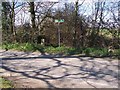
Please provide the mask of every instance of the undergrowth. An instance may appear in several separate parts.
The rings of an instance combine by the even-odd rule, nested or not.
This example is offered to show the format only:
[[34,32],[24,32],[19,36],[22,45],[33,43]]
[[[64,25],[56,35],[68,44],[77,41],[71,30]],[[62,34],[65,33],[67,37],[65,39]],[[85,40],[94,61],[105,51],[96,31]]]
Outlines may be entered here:
[[113,50],[115,51],[113,52],[109,52],[107,48],[95,48],[91,47],[85,48],[76,48],[64,46],[58,47],[49,46],[45,46],[37,44],[25,43],[19,44],[21,43],[16,43],[14,44],[3,44],[2,47],[4,49],[9,49],[7,50],[12,49],[22,51],[33,51],[31,52],[35,51],[39,51],[43,53],[47,52],[48,53],[53,54],[57,54],[70,55],[79,54],[83,54],[89,56],[101,56],[114,55],[119,56],[120,54],[120,49]]

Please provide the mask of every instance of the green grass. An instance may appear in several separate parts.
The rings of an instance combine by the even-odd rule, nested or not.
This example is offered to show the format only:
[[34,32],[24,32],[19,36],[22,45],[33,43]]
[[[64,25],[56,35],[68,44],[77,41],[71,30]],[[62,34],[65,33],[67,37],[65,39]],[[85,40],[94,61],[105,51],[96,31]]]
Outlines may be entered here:
[[53,54],[51,53],[56,54],[67,54],[67,53],[69,49],[70,48],[62,46],[60,47],[55,47],[57,48],[53,47],[49,46],[51,47],[46,47],[45,50],[45,52],[49,53]]
[[23,43],[21,44],[17,43],[13,44],[15,43],[11,44],[3,44],[2,47],[3,49],[8,48],[6,49],[11,49],[23,51],[35,51],[35,49],[33,45],[34,44],[27,43]]
[[89,56],[89,55],[92,56],[105,56],[109,54],[108,50],[105,48],[87,48],[83,50],[83,54],[84,53]]
[[115,51],[111,53],[110,51],[109,53],[107,48],[91,48],[93,47],[89,48],[90,47],[86,48],[76,48],[64,46],[58,47],[47,46],[43,46],[38,44],[25,43],[19,44],[20,43],[16,43],[14,44],[4,44],[2,48],[5,49],[5,48],[10,49],[12,49],[22,51],[33,51],[31,52],[36,51],[41,51],[39,52],[44,53],[46,52],[50,54],[61,54],[68,55],[81,54],[85,54],[87,56],[101,56],[114,55],[118,55],[119,57],[120,53],[120,49],[113,50]]
[[7,80],[4,78],[0,77],[0,88],[13,88],[13,84],[12,86],[11,81]]

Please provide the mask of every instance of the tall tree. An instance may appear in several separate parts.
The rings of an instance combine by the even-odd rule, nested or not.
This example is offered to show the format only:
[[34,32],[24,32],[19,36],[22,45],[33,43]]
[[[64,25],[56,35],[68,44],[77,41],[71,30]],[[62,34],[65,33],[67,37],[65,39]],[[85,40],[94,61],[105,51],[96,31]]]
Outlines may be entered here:
[[74,16],[75,20],[74,23],[75,21],[75,28],[73,34],[74,32],[73,37],[73,46],[75,46],[76,48],[77,40],[77,33],[78,27],[77,22],[78,24],[77,20],[78,22],[78,16],[79,4],[78,5],[79,0],[77,0],[75,3],[75,18]]
[[35,20],[35,7],[34,2],[29,2],[30,11],[29,9],[31,19],[32,29],[31,33],[32,37],[31,35],[32,39],[31,41],[34,42],[34,37],[35,35],[34,34],[36,29]]
[[35,12],[34,8],[35,8],[34,2],[30,2],[29,5],[30,5],[30,9],[31,19],[32,27],[34,30],[36,26],[35,25]]
[[17,38],[15,27],[15,2],[12,2],[11,7],[11,32],[13,33],[13,37],[15,43],[16,41],[16,36]]
[[[79,4],[79,0],[78,0],[75,2],[75,7],[74,8],[75,8],[75,11],[74,11],[74,32],[73,32],[74,34],[73,34],[73,45],[74,47],[79,47],[79,45],[82,47],[83,46],[83,40],[82,40],[83,39],[83,25],[82,25],[82,18],[80,18],[80,15],[79,15],[80,13],[79,13],[79,7],[82,6],[85,0],[83,0],[81,4]],[[77,40],[78,36],[80,37],[79,40]],[[80,35],[77,35],[79,33]],[[81,30],[79,31],[79,30]],[[79,40],[80,40],[80,41]],[[77,43],[78,43],[78,44]]]
[[10,9],[9,7],[10,3],[8,2],[2,2],[2,29],[7,31],[9,28],[10,21],[9,17]]

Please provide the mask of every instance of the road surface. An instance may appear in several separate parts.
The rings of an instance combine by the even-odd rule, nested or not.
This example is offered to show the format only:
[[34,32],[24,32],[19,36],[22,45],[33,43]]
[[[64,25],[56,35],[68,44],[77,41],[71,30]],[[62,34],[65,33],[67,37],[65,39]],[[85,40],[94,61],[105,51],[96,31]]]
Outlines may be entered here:
[[24,52],[12,51],[8,51],[0,50],[0,55],[2,60],[0,65],[2,65],[2,67],[0,70],[1,76],[7,77],[10,80],[12,80],[15,86],[15,87],[20,88],[24,87],[31,88],[118,88],[118,61],[117,59],[105,58],[96,58],[88,57],[70,56],[68,57],[56,55],[42,55],[38,52]]

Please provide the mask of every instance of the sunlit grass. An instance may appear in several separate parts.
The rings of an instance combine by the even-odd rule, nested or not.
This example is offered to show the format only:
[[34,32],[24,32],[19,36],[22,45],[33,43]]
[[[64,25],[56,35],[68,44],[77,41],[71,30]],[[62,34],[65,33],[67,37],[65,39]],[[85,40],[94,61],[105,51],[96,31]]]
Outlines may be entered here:
[[68,55],[83,54],[89,56],[101,56],[114,55],[118,55],[116,56],[120,55],[120,49],[115,49],[114,52],[109,52],[108,48],[100,48],[96,47],[98,48],[93,47],[81,48],[77,48],[64,46],[58,47],[49,46],[45,46],[38,44],[24,43],[20,44],[17,43],[13,44],[9,44],[3,45],[3,49],[7,48],[8,50],[11,49],[22,51],[33,51],[31,52],[36,51],[38,51],[42,53],[57,54]]
[[10,83],[12,82],[2,77],[0,77],[0,88],[13,88],[12,84]]

